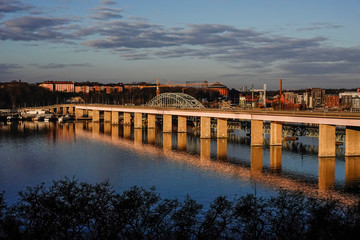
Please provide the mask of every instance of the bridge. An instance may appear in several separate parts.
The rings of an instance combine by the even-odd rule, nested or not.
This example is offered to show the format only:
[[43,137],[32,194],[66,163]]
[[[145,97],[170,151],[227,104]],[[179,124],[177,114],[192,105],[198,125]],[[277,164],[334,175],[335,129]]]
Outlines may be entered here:
[[319,147],[318,152],[319,157],[334,157],[336,154],[336,126],[343,126],[345,129],[345,156],[360,156],[360,114],[348,113],[335,114],[331,113],[303,112],[244,110],[198,109],[181,109],[166,107],[126,106],[118,105],[110,105],[92,104],[90,105],[60,105],[41,107],[56,113],[64,113],[75,114],[76,118],[80,119],[84,116],[89,116],[93,122],[99,122],[103,119],[104,122],[109,122],[115,125],[120,124],[120,120],[125,125],[130,125],[133,123],[135,129],[143,128],[143,118],[146,118],[146,125],[148,129],[152,129],[156,127],[158,118],[162,118],[163,132],[166,133],[172,132],[173,122],[173,117],[177,119],[177,131],[180,133],[186,133],[187,129],[187,118],[192,117],[200,118],[200,136],[202,139],[211,138],[211,119],[215,119],[216,123],[216,130],[217,138],[228,138],[228,120],[250,121],[251,141],[251,146],[262,146],[264,141],[263,132],[264,122],[268,122],[270,126],[270,146],[282,146],[283,124],[301,123],[310,124],[318,128]]
[[[143,118],[146,118],[147,129],[152,129],[156,127],[158,118],[162,120],[163,133],[171,133],[173,129],[173,118],[177,119],[177,131],[180,133],[186,133],[187,129],[187,119],[190,117],[200,119],[200,138],[203,139],[211,138],[211,128],[216,126],[216,134],[218,139],[223,139],[228,137],[229,120],[234,121],[250,121],[251,143],[251,147],[263,146],[264,140],[264,121],[270,136],[270,146],[281,146],[284,132],[283,124],[307,124],[317,129],[315,136],[319,137],[318,157],[334,157],[336,154],[336,127],[343,126],[342,135],[345,140],[345,156],[360,156],[360,113],[337,113],[294,111],[277,111],[255,110],[231,109],[215,109],[205,108],[195,99],[189,95],[183,94],[166,93],[158,96],[151,100],[147,106],[130,106],[97,104],[83,105],[59,105],[43,107],[41,108],[50,110],[51,112],[75,114],[76,118],[80,119],[84,116],[91,117],[93,122],[100,122],[101,120],[116,125],[120,123],[120,118],[125,126],[133,124],[135,129],[141,129],[143,126]],[[309,126],[297,129],[301,132]],[[216,121],[216,125],[212,124],[212,119]]]

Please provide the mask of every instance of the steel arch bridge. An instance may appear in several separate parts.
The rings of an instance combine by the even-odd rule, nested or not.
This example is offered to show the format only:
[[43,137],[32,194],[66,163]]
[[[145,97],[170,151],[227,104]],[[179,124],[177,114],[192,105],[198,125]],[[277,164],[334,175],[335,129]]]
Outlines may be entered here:
[[205,108],[200,102],[193,97],[187,94],[181,93],[163,93],[159,95],[150,100],[146,105],[146,106],[151,107],[164,107],[183,108],[193,108],[200,109]]

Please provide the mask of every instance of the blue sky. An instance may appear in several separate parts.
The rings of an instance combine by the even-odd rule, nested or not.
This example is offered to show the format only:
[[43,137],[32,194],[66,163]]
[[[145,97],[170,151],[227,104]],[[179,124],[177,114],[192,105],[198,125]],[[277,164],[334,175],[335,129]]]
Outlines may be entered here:
[[238,88],[243,85],[261,87],[265,82],[269,89],[279,89],[279,79],[283,77],[283,87],[287,89],[315,87],[332,88],[349,88],[360,87],[360,33],[358,25],[360,21],[360,1],[356,0],[337,1],[333,0],[316,1],[312,0],[184,0],[180,1],[170,0],[134,0],[130,1],[100,0],[0,0],[0,81],[4,82],[17,79],[33,83],[49,80],[115,82],[129,83],[142,81],[154,83],[157,77],[161,83],[183,83],[187,81],[198,81],[221,82],[231,88]]

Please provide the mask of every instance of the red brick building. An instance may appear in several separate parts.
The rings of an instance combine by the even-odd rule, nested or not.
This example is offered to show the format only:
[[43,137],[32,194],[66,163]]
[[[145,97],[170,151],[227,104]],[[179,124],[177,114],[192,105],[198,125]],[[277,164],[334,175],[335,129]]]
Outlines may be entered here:
[[210,85],[209,84],[208,89],[210,89],[215,90],[219,92],[220,94],[220,95],[228,97],[229,96],[229,92],[228,88],[224,85],[218,82],[215,83]]
[[339,107],[340,105],[340,100],[338,95],[325,95],[325,107],[331,108],[334,107]]

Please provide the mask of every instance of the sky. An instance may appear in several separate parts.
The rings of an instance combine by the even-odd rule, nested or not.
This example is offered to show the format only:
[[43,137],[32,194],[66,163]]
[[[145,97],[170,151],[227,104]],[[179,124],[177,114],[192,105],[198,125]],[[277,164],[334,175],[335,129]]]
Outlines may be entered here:
[[31,83],[41,82],[49,80],[60,81],[95,81],[105,83],[123,83],[142,82],[155,83],[157,77],[162,84],[172,83],[199,82],[206,80],[210,83],[220,82],[231,88],[238,89],[243,86],[262,88],[265,83],[268,89],[275,90],[279,88],[279,79],[283,78],[283,89],[299,89],[315,87],[328,88],[360,88],[360,0],[180,0],[0,0],[0,81],[22,80]]

